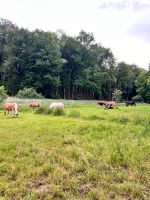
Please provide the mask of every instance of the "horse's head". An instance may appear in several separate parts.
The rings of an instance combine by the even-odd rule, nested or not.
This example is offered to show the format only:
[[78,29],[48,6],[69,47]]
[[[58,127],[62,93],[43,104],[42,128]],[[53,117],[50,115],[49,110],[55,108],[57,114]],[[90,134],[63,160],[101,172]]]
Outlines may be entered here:
[[14,116],[17,117],[18,115],[18,107],[16,102],[14,105]]
[[15,111],[15,115],[17,118],[18,115],[18,111]]

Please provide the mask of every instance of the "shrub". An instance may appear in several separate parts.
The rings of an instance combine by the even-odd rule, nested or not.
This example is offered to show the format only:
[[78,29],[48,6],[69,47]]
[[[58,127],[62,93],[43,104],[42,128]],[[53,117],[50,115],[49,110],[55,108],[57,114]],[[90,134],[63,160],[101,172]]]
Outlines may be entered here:
[[56,116],[60,116],[65,114],[63,109],[62,109],[56,108],[58,109],[53,109],[53,115]]
[[17,95],[15,95],[19,98],[28,99],[40,99],[45,98],[41,95],[43,94],[37,93],[37,91],[33,88],[26,88],[26,87],[23,89],[18,91]]
[[20,104],[19,107],[19,111],[22,112],[29,112],[29,109],[27,105]]
[[41,106],[39,107],[35,110],[36,115],[37,114],[52,114],[53,111],[51,111],[53,110],[46,106]]
[[56,116],[64,115],[64,110],[60,109],[52,109],[47,106],[41,106],[35,109],[35,114],[45,114],[49,115],[54,114],[52,115]]
[[4,86],[0,86],[0,101],[7,98],[7,92],[4,88]]
[[113,95],[112,99],[116,101],[116,102],[120,102],[122,97],[122,91],[121,91],[117,89],[115,89]]
[[141,95],[137,94],[139,95],[137,95],[133,97],[132,98],[133,101],[142,102],[144,101]]

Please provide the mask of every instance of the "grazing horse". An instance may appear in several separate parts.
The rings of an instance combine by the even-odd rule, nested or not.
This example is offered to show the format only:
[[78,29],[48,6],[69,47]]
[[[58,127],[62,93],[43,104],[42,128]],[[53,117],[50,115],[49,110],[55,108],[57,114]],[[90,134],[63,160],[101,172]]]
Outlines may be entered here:
[[104,108],[113,109],[115,106],[115,102],[113,101],[108,102],[106,101],[99,101],[98,100],[97,105],[104,106],[106,107]]
[[114,101],[111,101],[107,102],[105,106],[106,108],[111,109],[115,108],[115,102]]
[[99,101],[98,100],[97,105],[104,106],[106,105],[106,101]]
[[30,103],[29,103],[28,107],[31,108],[29,107],[34,108],[42,106],[41,105],[41,103],[37,102],[32,102]]
[[10,117],[9,112],[12,111],[12,117],[17,117],[18,115],[18,107],[17,103],[5,103],[4,108],[4,115],[6,118],[6,113],[8,110],[8,117]]
[[136,106],[136,103],[133,101],[126,101],[126,106],[130,106],[128,105],[134,106],[132,105]]
[[60,102],[53,102],[52,104],[51,102],[50,108],[54,110],[60,110],[58,109],[63,110],[64,110],[64,104]]

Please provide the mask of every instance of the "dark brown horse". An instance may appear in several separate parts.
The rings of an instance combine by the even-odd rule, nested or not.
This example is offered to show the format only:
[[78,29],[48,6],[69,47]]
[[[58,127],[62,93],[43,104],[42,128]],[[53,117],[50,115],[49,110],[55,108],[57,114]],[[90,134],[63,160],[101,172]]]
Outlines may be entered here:
[[102,106],[106,106],[106,101],[98,101],[97,104],[98,105]]
[[136,106],[136,103],[133,101],[126,101],[126,106],[130,106],[128,105],[133,106],[133,105]]

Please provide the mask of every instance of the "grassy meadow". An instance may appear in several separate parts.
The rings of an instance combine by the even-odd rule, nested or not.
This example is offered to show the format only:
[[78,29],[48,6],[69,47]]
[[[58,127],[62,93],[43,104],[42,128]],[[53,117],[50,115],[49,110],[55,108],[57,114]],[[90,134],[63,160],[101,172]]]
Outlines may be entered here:
[[[4,118],[2,108],[0,111],[0,200],[35,200],[39,199],[48,200],[58,199],[77,200],[107,200],[111,199],[122,200],[146,200],[150,199],[150,106],[145,104],[141,104],[134,107],[126,107],[122,104],[113,110],[104,109],[103,107],[97,107],[95,102],[91,102],[65,101],[65,114],[60,116],[54,115],[51,113],[41,113],[34,109],[28,109],[25,101],[19,103],[19,118]],[[48,102],[43,103],[48,104]]]

